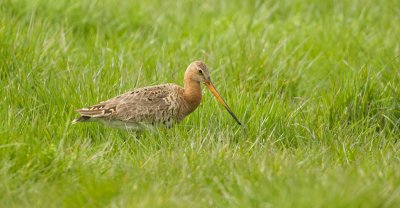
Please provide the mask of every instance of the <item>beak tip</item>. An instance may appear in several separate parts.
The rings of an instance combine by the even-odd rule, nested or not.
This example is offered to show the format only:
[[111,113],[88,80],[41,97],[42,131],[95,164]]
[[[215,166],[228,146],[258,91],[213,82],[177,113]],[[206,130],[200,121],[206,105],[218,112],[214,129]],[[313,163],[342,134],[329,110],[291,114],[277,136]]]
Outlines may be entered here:
[[229,113],[235,120],[239,125],[243,127],[243,125],[232,111],[226,103],[219,94],[211,82],[211,80],[205,80],[204,83],[209,89],[212,93],[217,99],[218,102],[224,106]]

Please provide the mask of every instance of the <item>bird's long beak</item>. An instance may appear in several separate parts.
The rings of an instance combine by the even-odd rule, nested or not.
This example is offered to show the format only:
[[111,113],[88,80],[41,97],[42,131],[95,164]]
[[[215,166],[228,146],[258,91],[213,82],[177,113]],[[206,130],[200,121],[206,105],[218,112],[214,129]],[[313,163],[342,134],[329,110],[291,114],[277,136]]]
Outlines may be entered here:
[[236,116],[232,111],[225,101],[224,100],[220,95],[211,82],[212,81],[205,81],[205,85],[208,87],[211,92],[216,98],[218,102],[224,106],[229,113],[236,121],[239,125],[242,125],[238,118]]

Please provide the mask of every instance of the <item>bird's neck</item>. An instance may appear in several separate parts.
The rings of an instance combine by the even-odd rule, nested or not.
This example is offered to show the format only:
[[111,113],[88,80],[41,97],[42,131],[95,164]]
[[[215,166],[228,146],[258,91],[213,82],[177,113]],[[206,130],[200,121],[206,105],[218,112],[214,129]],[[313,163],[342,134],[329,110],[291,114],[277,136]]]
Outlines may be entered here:
[[185,78],[184,83],[184,93],[183,95],[184,99],[188,105],[188,109],[189,113],[195,110],[200,103],[201,101],[202,96],[201,93],[201,89],[200,82],[198,82],[188,78]]

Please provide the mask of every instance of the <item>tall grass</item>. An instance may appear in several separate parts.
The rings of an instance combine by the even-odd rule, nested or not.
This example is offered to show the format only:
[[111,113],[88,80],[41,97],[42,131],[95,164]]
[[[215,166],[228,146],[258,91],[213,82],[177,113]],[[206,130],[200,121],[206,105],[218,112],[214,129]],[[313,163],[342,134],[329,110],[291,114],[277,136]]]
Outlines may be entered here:
[[[378,1],[359,0],[353,1],[321,1],[303,0],[287,1],[124,1],[120,0],[88,1],[2,0],[0,4],[0,165],[0,207],[100,207],[394,207],[400,204],[400,159],[399,155],[400,97],[400,3],[394,0]],[[219,106],[210,93],[204,90],[204,100],[200,107],[181,123],[173,128],[139,134],[105,127],[95,123],[71,126],[71,121],[77,116],[74,109],[93,104],[137,87],[169,82],[182,84],[183,73],[188,64],[195,60],[204,60],[209,67],[214,84],[244,124],[246,129],[241,129],[223,108]]]

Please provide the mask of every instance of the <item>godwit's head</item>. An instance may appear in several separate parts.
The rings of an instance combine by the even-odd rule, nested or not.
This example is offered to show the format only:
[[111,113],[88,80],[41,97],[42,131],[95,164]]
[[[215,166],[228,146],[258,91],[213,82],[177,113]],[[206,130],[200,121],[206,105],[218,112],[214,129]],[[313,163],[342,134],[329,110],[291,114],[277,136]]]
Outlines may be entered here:
[[187,78],[197,82],[204,83],[207,81],[211,80],[210,79],[209,71],[207,67],[203,62],[199,61],[193,61],[188,67],[185,73],[185,78]]
[[236,116],[215,88],[211,81],[210,75],[207,67],[204,62],[198,61],[193,61],[188,67],[185,73],[185,79],[189,79],[192,81],[203,83],[206,85],[211,92],[216,98],[219,103],[223,105],[226,109],[239,125],[242,125],[238,118]]

